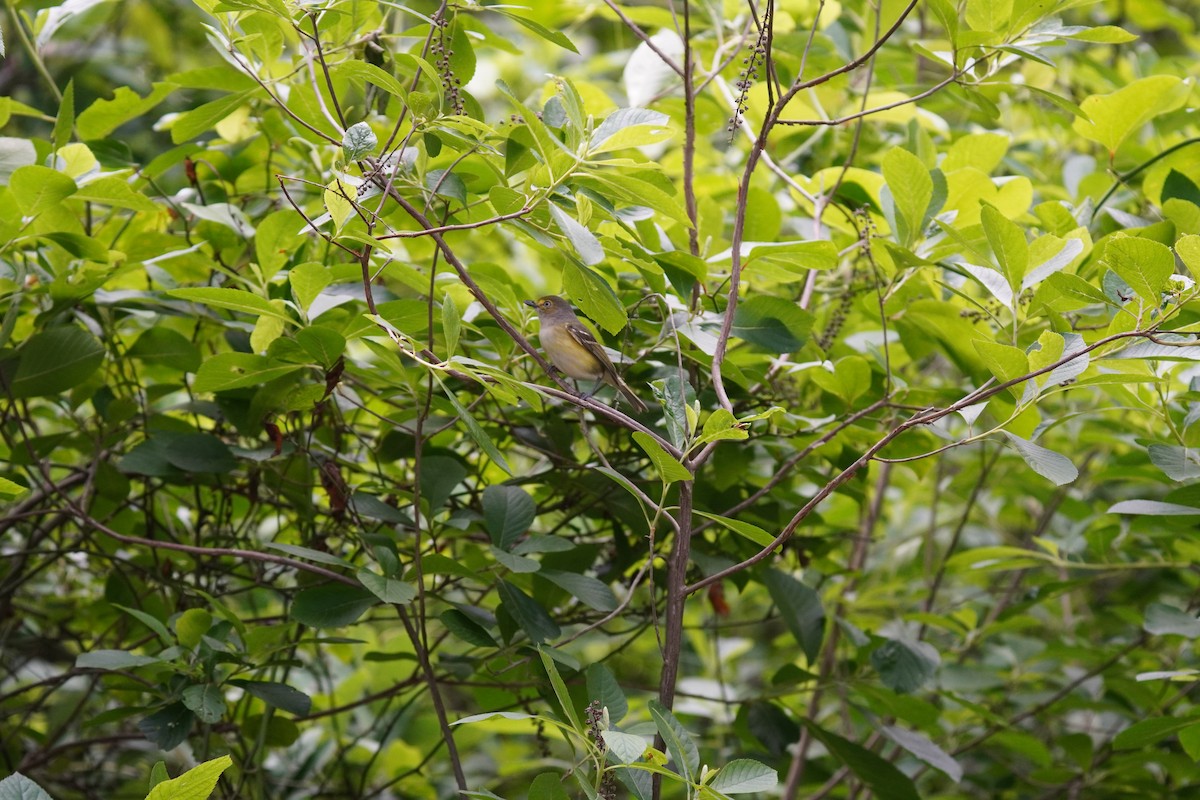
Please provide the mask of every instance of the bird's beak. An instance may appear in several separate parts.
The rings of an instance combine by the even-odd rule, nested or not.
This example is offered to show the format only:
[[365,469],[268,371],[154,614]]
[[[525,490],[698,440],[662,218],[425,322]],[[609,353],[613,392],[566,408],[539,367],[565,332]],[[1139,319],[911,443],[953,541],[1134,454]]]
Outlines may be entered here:
[[523,304],[532,308],[536,308],[536,303],[532,300],[525,300]]

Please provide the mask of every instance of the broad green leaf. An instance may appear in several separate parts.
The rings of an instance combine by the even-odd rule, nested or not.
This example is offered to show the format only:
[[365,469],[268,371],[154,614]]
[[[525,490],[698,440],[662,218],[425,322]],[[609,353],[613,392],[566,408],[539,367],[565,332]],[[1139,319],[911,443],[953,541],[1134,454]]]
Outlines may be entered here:
[[691,479],[692,475],[681,462],[661,447],[650,435],[640,431],[635,431],[632,435],[634,439],[650,458],[658,472],[663,482],[668,484],[677,481]]
[[614,724],[619,723],[625,716],[628,711],[628,702],[611,668],[602,662],[594,662],[588,666],[586,673],[586,680],[588,697],[599,701],[603,708],[607,709],[610,721]]
[[52,800],[51,796],[47,793],[35,782],[18,772],[14,772],[0,781],[0,800]]
[[76,129],[81,140],[100,139],[107,136],[123,124],[145,114],[159,104],[174,90],[175,86],[169,83],[154,83],[150,93],[144,98],[140,96],[130,89],[122,86],[116,89],[111,99],[96,100],[91,106],[79,113],[76,123]]
[[610,587],[596,578],[578,573],[543,568],[538,571],[538,575],[568,592],[590,608],[602,612],[614,611],[618,606],[618,600]]
[[1159,635],[1180,635],[1192,639],[1200,638],[1200,620],[1195,615],[1161,603],[1151,603],[1146,609],[1143,627],[1148,633]]
[[368,124],[364,122],[358,122],[346,129],[342,140],[343,154],[347,161],[356,161],[373,153],[378,144],[378,140],[375,134]]
[[745,521],[698,510],[694,510],[695,515],[712,520],[752,542],[760,547],[768,547],[773,544],[775,537],[764,529]]
[[226,755],[203,763],[189,770],[178,778],[162,782],[155,786],[144,800],[207,800],[212,794],[222,773],[232,765],[232,757]]
[[256,681],[240,679],[229,680],[230,685],[238,686],[251,695],[274,707],[296,716],[306,716],[311,712],[312,701],[310,697],[289,685],[283,683],[268,681]]
[[769,568],[764,574],[762,580],[785,623],[799,644],[809,663],[815,663],[823,641],[826,617],[819,596],[815,590],[788,574]]
[[934,197],[934,183],[929,170],[919,158],[906,150],[896,147],[888,151],[882,162],[882,170],[900,221],[904,223],[900,242],[906,246],[913,244],[920,232],[926,213]]
[[179,642],[189,648],[195,648],[200,642],[203,636],[211,629],[213,622],[213,616],[207,611],[200,608],[193,608],[185,611],[176,619],[174,627]]
[[1180,731],[1197,724],[1200,720],[1194,713],[1168,717],[1154,717],[1136,722],[1118,733],[1113,739],[1112,744],[1115,750],[1139,750],[1147,748]]
[[1076,275],[1064,273],[1057,273],[1049,276],[1041,285],[1035,294],[1035,299],[1055,311],[1070,311],[1093,305],[1103,305],[1109,303],[1108,299],[1101,290]]
[[1188,481],[1200,477],[1200,451],[1188,447],[1153,444],[1148,447],[1148,455],[1151,462],[1173,480],[1178,481]]
[[58,205],[77,191],[76,183],[68,176],[56,170],[40,165],[21,166],[12,172],[9,182],[10,193],[24,216],[32,217]]
[[85,201],[111,207],[150,213],[162,213],[164,208],[150,200],[147,196],[136,191],[123,179],[117,177],[106,177],[87,182],[76,191],[72,197],[75,201]]
[[757,761],[749,759],[733,759],[718,770],[716,775],[707,785],[714,790],[729,795],[756,792],[769,792],[778,785],[778,776],[775,770]]
[[103,650],[95,650],[80,654],[75,661],[75,667],[81,669],[123,670],[153,664],[159,664],[163,661],[156,657],[139,655],[120,650],[105,649]]
[[170,297],[187,301],[200,303],[207,306],[243,312],[248,314],[274,316],[288,322],[294,322],[293,318],[271,301],[262,297],[240,289],[216,287],[171,289],[164,293]]
[[184,689],[181,696],[183,704],[195,714],[196,718],[205,724],[213,724],[220,721],[225,713],[225,705],[222,693],[217,686],[210,684],[194,684]]
[[355,574],[361,584],[383,602],[394,604],[406,604],[418,597],[416,588],[395,578],[389,578],[367,569],[361,569]]
[[536,506],[531,496],[523,489],[517,486],[505,485],[494,485],[486,488],[482,495],[482,505],[485,523],[494,544],[504,550],[511,550],[513,545],[531,527],[536,515]]
[[254,91],[247,91],[227,95],[200,105],[179,115],[171,124],[170,128],[172,141],[177,145],[212,131],[222,121],[235,112],[249,100]]
[[0,476],[0,497],[7,498],[14,498],[19,497],[29,491],[28,487],[23,486]]
[[791,353],[801,348],[806,341],[814,321],[813,315],[787,299],[768,295],[755,295],[740,303],[735,312],[732,334],[765,349],[770,352],[781,354]]
[[966,4],[965,20],[973,31],[1003,33],[1006,29],[1013,12],[1014,0],[969,0]]
[[1175,252],[1192,275],[1193,279],[1200,281],[1200,235],[1190,234],[1182,237],[1175,243]]
[[[1030,373],[1027,355],[1019,349],[1011,346],[983,340],[974,340],[973,346],[999,383],[1004,383]],[[1019,400],[1023,395],[1022,383],[1009,387],[1009,392]]]
[[796,242],[760,245],[753,248],[743,267],[750,270],[754,264],[768,264],[801,273],[811,270],[828,270],[836,268],[839,262],[838,248],[831,241],[819,240],[818,241]]
[[678,772],[688,781],[694,781],[698,779],[700,764],[698,748],[692,736],[673,714],[657,700],[651,700],[648,705],[655,727],[663,740]]
[[1029,266],[1029,245],[1022,230],[1014,223],[1002,215],[994,206],[986,205],[981,209],[981,219],[984,230],[1000,268],[1014,293],[1018,293]]
[[104,361],[105,350],[102,344],[81,328],[71,325],[63,325],[49,328],[33,335],[18,352],[20,360],[8,390],[14,398],[23,398],[52,396],[70,391],[90,377]]
[[468,643],[476,646],[493,648],[497,647],[497,643],[488,631],[477,621],[469,615],[456,609],[451,609],[442,613],[439,618],[449,631],[459,638]]
[[192,387],[194,391],[202,393],[227,391],[235,389],[261,385],[301,369],[301,366],[293,364],[281,364],[263,356],[247,353],[221,353],[204,361],[196,372]]
[[561,231],[566,237],[584,264],[590,266],[601,263],[605,258],[604,249],[599,240],[588,228],[581,224],[573,217],[552,202],[547,204],[548,210]]
[[963,776],[963,767],[953,757],[922,733],[894,725],[887,725],[881,729],[887,737],[913,755],[944,773],[955,782],[960,782]]
[[669,126],[669,118],[664,114],[644,108],[623,108],[610,113],[593,132],[588,149],[589,155],[630,147],[644,146],[664,141],[672,136],[673,132]]
[[920,800],[912,780],[891,763],[865,748],[817,725],[804,718],[803,723],[817,740],[821,742],[832,755],[844,764],[853,774],[874,791],[878,797],[890,800]]
[[1105,146],[1109,153],[1114,153],[1129,136],[1156,116],[1174,110],[1183,104],[1191,90],[1191,85],[1172,75],[1157,75],[1136,80],[1109,94],[1088,96],[1080,105],[1087,118],[1076,118],[1072,128],[1082,136]]
[[1200,507],[1148,500],[1129,500],[1119,502],[1109,507],[1106,512],[1112,514],[1121,514],[1155,516],[1185,516],[1200,515]]
[[570,299],[577,304],[583,313],[610,333],[616,333],[624,328],[628,321],[626,311],[608,283],[587,267],[578,265],[569,260],[563,266],[563,282],[564,290]]
[[871,652],[870,661],[878,673],[883,684],[897,693],[906,694],[913,692],[925,685],[935,673],[940,662],[937,652],[929,643],[889,638]]
[[1078,470],[1068,458],[1060,454],[1005,431],[1001,431],[1012,445],[1016,448],[1028,465],[1036,472],[1059,486],[1071,483],[1078,477]]
[[560,31],[553,30],[530,18],[517,14],[510,10],[497,6],[490,6],[488,10],[506,17],[510,19],[539,36],[573,53],[579,52],[569,38]]
[[648,745],[643,737],[625,733],[612,729],[601,730],[601,735],[609,753],[621,764],[632,764],[642,759]]
[[368,590],[340,583],[332,583],[321,586],[305,589],[296,594],[291,605],[290,616],[298,622],[313,628],[334,628],[349,625],[358,620],[369,608],[377,603],[377,597]]
[[[147,738],[162,750],[171,750],[186,741],[195,722],[195,715],[181,702],[175,702],[141,720],[137,727]],[[151,791],[151,796],[164,800],[177,800],[175,795],[166,792],[155,795]],[[156,785],[156,790],[172,782]]]
[[181,372],[193,372],[200,366],[202,359],[199,351],[194,344],[180,333],[167,327],[160,326],[151,328],[140,335],[128,352],[129,355],[142,361],[172,367]]
[[559,637],[561,630],[558,625],[540,604],[515,585],[507,581],[501,580],[496,585],[502,606],[511,616],[534,644],[540,644]]
[[1150,306],[1158,305],[1162,293],[1166,290],[1170,276],[1174,273],[1174,257],[1169,248],[1149,239],[1124,236],[1110,239],[1105,249],[1104,258],[1109,267],[1120,277]]

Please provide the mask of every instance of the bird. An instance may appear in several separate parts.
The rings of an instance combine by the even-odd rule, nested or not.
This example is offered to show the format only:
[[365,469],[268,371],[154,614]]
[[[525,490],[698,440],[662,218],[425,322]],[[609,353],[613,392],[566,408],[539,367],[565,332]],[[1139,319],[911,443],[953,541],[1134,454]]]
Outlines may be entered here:
[[525,304],[537,312],[540,325],[540,338],[542,347],[549,359],[561,372],[576,380],[593,380],[611,385],[625,396],[638,413],[644,413],[649,409],[620,376],[603,347],[588,328],[582,324],[568,302],[560,296],[548,295],[535,300],[526,300]]

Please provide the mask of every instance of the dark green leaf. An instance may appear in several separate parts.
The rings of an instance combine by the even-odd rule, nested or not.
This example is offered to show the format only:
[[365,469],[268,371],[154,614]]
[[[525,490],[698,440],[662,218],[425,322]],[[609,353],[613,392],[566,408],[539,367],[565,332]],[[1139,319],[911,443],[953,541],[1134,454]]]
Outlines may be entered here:
[[138,727],[144,736],[162,750],[171,750],[183,743],[187,738],[195,721],[195,715],[181,702],[176,702],[145,718],[138,723]]
[[498,485],[485,488],[482,497],[482,504],[485,523],[494,545],[504,550],[511,550],[514,543],[528,530],[536,515],[536,507],[532,498],[521,487],[505,485]]
[[766,295],[756,295],[739,304],[735,313],[732,334],[773,353],[785,354],[794,352],[804,345],[813,324],[813,316],[795,303],[782,298]]
[[879,672],[882,682],[889,688],[901,694],[911,693],[925,684],[934,674],[940,662],[936,650],[925,642],[913,642],[897,639],[888,639],[871,653],[871,664]]
[[269,681],[256,681],[237,679],[228,681],[269,705],[296,716],[304,717],[310,713],[312,702],[309,696],[287,684]]
[[12,397],[23,398],[58,395],[74,388],[91,376],[104,360],[105,350],[102,344],[83,329],[73,326],[59,326],[49,328],[32,336],[19,351],[20,358],[16,372],[9,387]]
[[378,598],[367,590],[338,583],[301,590],[295,597],[291,607],[291,617],[300,623],[315,628],[334,628],[351,624],[358,620],[367,609],[376,604]]
[[534,644],[541,644],[549,640],[557,638],[561,632],[559,627],[543,607],[513,584],[502,580],[497,585],[502,605]]
[[786,573],[771,569],[765,572],[763,580],[786,625],[796,639],[809,662],[814,662],[819,654],[824,633],[825,616],[818,594],[811,588]]

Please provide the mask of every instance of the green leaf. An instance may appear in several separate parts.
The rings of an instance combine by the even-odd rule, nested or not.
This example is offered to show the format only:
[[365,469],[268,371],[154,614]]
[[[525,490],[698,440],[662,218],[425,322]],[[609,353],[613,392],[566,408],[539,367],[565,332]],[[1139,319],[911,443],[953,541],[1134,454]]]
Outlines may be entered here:
[[366,122],[358,122],[346,129],[342,142],[344,158],[348,161],[356,161],[373,153],[378,144],[378,140],[374,132]]
[[512,546],[531,526],[536,516],[536,506],[531,496],[518,486],[500,485],[486,487],[482,495],[482,505],[485,523],[494,545],[504,550],[511,550]]
[[207,800],[213,792],[222,773],[232,765],[232,758],[226,755],[203,763],[189,770],[178,778],[158,783],[144,800]]
[[356,574],[357,579],[382,602],[394,604],[406,604],[417,598],[417,591],[415,587],[394,578],[387,577],[366,569],[361,569]]
[[19,167],[13,171],[9,181],[10,192],[22,214],[29,217],[36,216],[49,209],[57,206],[77,191],[76,183],[72,178],[56,170],[41,165],[30,165]]
[[735,312],[732,334],[773,353],[782,354],[792,353],[801,348],[806,341],[814,321],[813,315],[788,299],[767,295],[756,295],[739,304]]
[[1035,294],[1035,300],[1044,304],[1052,310],[1060,312],[1074,310],[1092,305],[1104,305],[1108,303],[1108,299],[1101,290],[1076,275],[1064,273],[1057,273],[1049,276],[1041,285]]
[[1019,293],[1029,265],[1029,246],[1024,233],[1015,223],[1005,217],[993,206],[985,205],[981,210],[981,219],[984,230],[997,261],[1011,288],[1015,294]]
[[51,796],[47,793],[36,783],[19,772],[14,772],[0,781],[0,800],[52,800]]
[[557,638],[561,632],[559,627],[541,605],[524,593],[521,589],[507,581],[502,580],[496,585],[502,605],[534,644],[541,644],[549,640]]
[[213,622],[213,616],[207,611],[200,608],[192,608],[183,612],[175,621],[175,632],[180,643],[189,648],[195,648],[200,642],[203,636],[211,629]]
[[1171,75],[1156,75],[1134,81],[1109,94],[1088,96],[1080,105],[1087,118],[1076,118],[1072,128],[1082,136],[1105,146],[1113,154],[1129,136],[1156,116],[1177,109],[1186,102],[1192,86]]
[[926,213],[934,197],[934,182],[929,170],[919,158],[906,150],[897,147],[889,150],[882,160],[882,171],[900,222],[904,223],[897,235],[903,245],[909,246],[915,241],[922,228]]
[[[1030,373],[1027,355],[1016,347],[983,340],[973,340],[973,345],[989,369],[999,382],[1004,383]],[[1009,392],[1020,401],[1023,395],[1023,384],[1019,383],[1009,387]]]
[[315,628],[332,628],[341,627],[354,623],[363,613],[377,602],[376,596],[365,589],[338,583],[304,589],[295,595],[290,611],[291,617],[300,623]]
[[1174,273],[1174,256],[1166,246],[1149,239],[1121,236],[1109,240],[1105,249],[1105,261],[1111,270],[1120,277],[1149,305],[1155,306],[1159,304],[1162,292],[1166,290],[1170,276]]
[[1005,431],[1000,431],[1018,451],[1026,462],[1035,472],[1060,486],[1070,483],[1078,478],[1078,470],[1067,457]]
[[673,132],[669,126],[669,117],[659,112],[643,108],[622,108],[612,112],[604,120],[593,132],[588,149],[590,155],[631,147],[645,146],[663,141],[671,137]]
[[[392,75],[379,67],[358,59],[348,59],[330,67],[331,74],[341,78],[350,78],[372,84],[401,100],[407,100],[408,93],[404,86]],[[412,56],[405,56],[413,60],[420,60]]]
[[466,614],[456,609],[451,609],[442,613],[439,618],[449,631],[459,638],[468,643],[476,646],[493,648],[497,647],[497,643],[488,631],[475,620]]
[[1109,507],[1105,513],[1155,516],[1187,516],[1200,515],[1200,507],[1148,500],[1129,500],[1119,502]]
[[547,204],[548,210],[561,231],[566,237],[584,264],[590,266],[603,262],[605,258],[605,252],[599,240],[588,228],[581,224],[573,217],[552,202]]
[[135,618],[157,635],[160,640],[163,644],[170,644],[175,640],[163,622],[156,617],[144,611],[113,603],[114,607]]
[[666,707],[656,700],[650,700],[648,707],[655,726],[674,762],[676,770],[689,782],[698,780],[700,765],[698,749],[695,742],[686,729]]
[[182,372],[193,372],[200,366],[202,359],[199,351],[192,342],[176,331],[166,327],[158,326],[143,332],[129,349],[128,354],[145,362],[173,367]]
[[188,687],[182,692],[182,701],[187,708],[192,711],[201,722],[207,724],[213,724],[219,721],[225,714],[225,704],[221,691],[217,686],[210,684],[196,684]]
[[761,547],[768,547],[772,545],[775,537],[762,528],[742,520],[725,517],[720,515],[695,509],[694,514],[714,521]]
[[727,795],[757,792],[770,792],[778,785],[778,776],[775,770],[757,761],[749,759],[733,759],[718,770],[716,775],[707,785],[712,789]]
[[536,21],[496,6],[498,7],[485,7],[490,11],[505,16],[541,37],[573,53],[579,53],[575,45],[563,33],[548,28]]
[[900,694],[910,693],[922,687],[934,674],[940,662],[936,650],[930,645],[924,642],[914,642],[898,639],[888,639],[872,652],[870,658],[872,666],[879,672],[881,680],[885,686]]
[[29,491],[28,487],[23,486],[0,476],[0,497],[9,498],[14,498],[19,497]]
[[861,746],[827,730],[806,719],[800,720],[817,740],[821,742],[832,755],[848,767],[853,774],[874,791],[877,796],[889,800],[921,800],[910,778],[896,768],[893,764]]
[[76,129],[81,140],[100,139],[107,136],[124,123],[144,115],[160,103],[175,89],[174,85],[167,83],[154,83],[150,93],[144,99],[127,87],[120,87],[115,90],[112,99],[95,101],[92,105],[79,114],[76,123]]
[[895,743],[913,755],[944,773],[955,782],[960,782],[963,776],[963,768],[953,757],[922,733],[893,725],[887,725],[882,728],[883,733]]
[[[187,738],[195,721],[195,715],[181,702],[175,702],[138,722],[138,727],[145,737],[162,750],[171,750],[183,743]],[[155,796],[153,791],[150,795],[162,799],[176,800],[176,796],[168,793],[161,793]],[[155,787],[155,790],[172,783],[168,782]]]
[[785,623],[799,644],[809,663],[815,663],[823,640],[826,617],[818,594],[810,587],[788,574],[769,568],[763,575],[762,580]]
[[1118,733],[1114,738],[1112,744],[1115,750],[1138,750],[1148,748],[1176,733],[1197,724],[1198,718],[1193,714],[1174,717],[1156,717],[1142,720],[1131,725]]
[[543,647],[539,644],[537,650],[542,664],[555,695],[564,720],[577,732],[583,731],[570,694],[555,663],[556,659],[563,657],[551,649]]
[[660,475],[664,483],[669,484],[679,480],[688,480],[693,476],[681,462],[665,450],[661,446],[652,436],[641,431],[637,431],[632,434],[634,439],[649,456]]
[[1200,620],[1195,615],[1161,603],[1151,603],[1146,609],[1143,627],[1148,633],[1159,635],[1178,635],[1193,639],[1200,638]]
[[95,650],[80,654],[75,660],[75,667],[82,669],[92,669],[115,670],[128,669],[151,664],[159,664],[163,661],[156,657],[139,655],[120,650],[105,649],[103,650]]
[[813,241],[764,244],[753,248],[744,263],[746,270],[757,264],[767,264],[800,273],[812,270],[822,271],[836,268],[840,260],[838,249],[831,241],[819,240]]
[[565,292],[587,317],[595,321],[602,328],[611,334],[615,334],[624,328],[628,321],[626,312],[610,285],[592,270],[568,260],[563,268],[563,284]]
[[179,144],[211,131],[223,120],[247,102],[254,92],[249,90],[222,97],[200,105],[179,115],[170,126],[172,143]]
[[445,339],[445,349],[447,357],[453,356],[456,350],[462,323],[462,317],[451,294],[447,293],[443,297],[441,302],[443,335]]
[[538,571],[539,576],[553,583],[569,593],[593,610],[607,612],[615,610],[618,606],[618,600],[609,586],[596,578],[576,573],[543,568]]
[[279,363],[266,357],[247,353],[234,352],[232,353],[221,353],[205,360],[196,372],[192,387],[197,393],[220,392],[261,385],[302,369],[300,365]]
[[203,304],[211,307],[227,309],[255,315],[272,316],[294,324],[294,319],[274,303],[262,297],[240,289],[213,287],[172,289],[164,293],[169,297]]
[[312,702],[309,696],[286,684],[268,681],[255,681],[240,679],[233,679],[228,682],[241,688],[249,694],[261,700],[270,706],[300,717],[306,716],[310,713]]
[[[594,662],[587,667],[586,674],[587,696],[591,699],[599,701],[602,707],[607,709],[611,723],[617,724],[625,717],[628,711],[628,702],[611,668],[602,662]],[[638,756],[644,751],[645,745],[643,740]]]
[[237,467],[238,463],[227,445],[214,435],[205,433],[175,435],[167,437],[163,454],[168,463],[184,472],[195,473],[213,473],[222,474],[231,472]]
[[101,343],[81,328],[70,324],[48,328],[31,336],[19,351],[19,364],[8,388],[12,396],[18,398],[53,396],[68,392],[88,379],[104,362],[105,350]]

